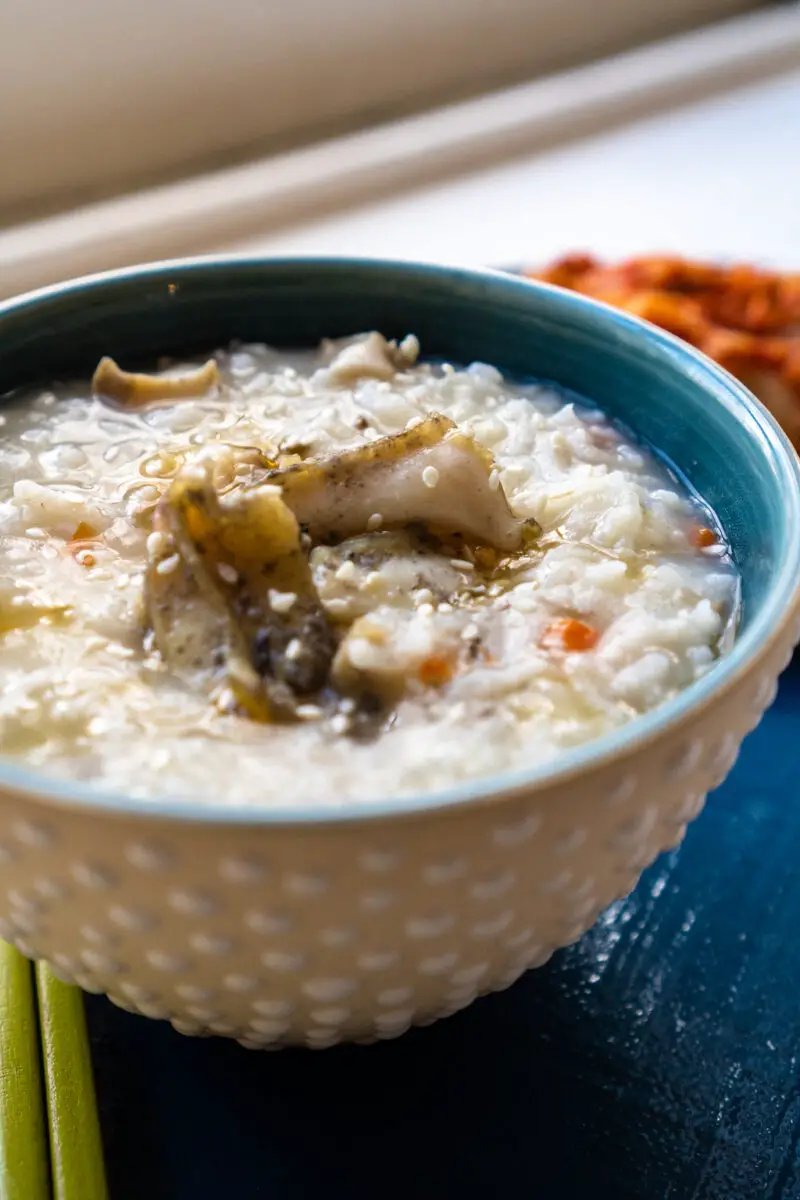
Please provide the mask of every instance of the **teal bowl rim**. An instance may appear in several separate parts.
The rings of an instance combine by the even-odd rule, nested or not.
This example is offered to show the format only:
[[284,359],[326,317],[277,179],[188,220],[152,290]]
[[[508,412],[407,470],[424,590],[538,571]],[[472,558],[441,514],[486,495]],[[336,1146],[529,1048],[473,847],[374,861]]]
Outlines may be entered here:
[[[404,817],[504,802],[529,792],[562,785],[578,776],[644,749],[720,696],[755,664],[794,611],[800,598],[800,537],[787,547],[782,564],[762,609],[734,645],[733,651],[707,674],[677,696],[621,728],[561,754],[550,763],[494,775],[422,795],[402,796],[303,806],[262,808],[176,798],[142,799],[107,791],[85,792],[80,783],[52,778],[0,757],[0,789],[18,793],[35,802],[94,813],[206,825],[283,826],[330,825]],[[96,273],[35,290],[0,303],[0,318],[53,298],[144,278],[157,279],[172,272],[232,268],[237,266],[365,271],[435,275],[457,284],[481,283],[513,293],[531,289],[549,294],[555,306],[582,310],[589,320],[606,321],[661,348],[677,369],[689,370],[695,382],[720,404],[735,422],[746,416],[762,434],[766,465],[787,506],[787,527],[800,529],[800,462],[791,443],[763,405],[729,373],[681,340],[636,317],[566,289],[491,269],[466,268],[405,260],[330,256],[283,256],[224,254],[163,260]]]

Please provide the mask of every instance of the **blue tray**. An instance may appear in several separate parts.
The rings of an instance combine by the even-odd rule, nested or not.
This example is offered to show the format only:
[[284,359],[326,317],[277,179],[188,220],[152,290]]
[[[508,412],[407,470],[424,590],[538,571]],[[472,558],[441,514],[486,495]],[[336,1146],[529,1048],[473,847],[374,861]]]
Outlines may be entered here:
[[747,742],[734,772],[690,830],[682,849],[656,861],[631,897],[612,906],[582,941],[501,993],[444,1022],[376,1047],[270,1054],[246,1051],[231,1042],[183,1039],[167,1026],[123,1013],[98,997],[87,1000],[111,1197],[116,1200],[306,1200],[323,1196],[353,1200],[478,1200],[517,1196],[530,1200],[793,1200],[800,1195],[800,825],[797,747],[800,742],[800,663],[798,657],[783,678],[777,703]]

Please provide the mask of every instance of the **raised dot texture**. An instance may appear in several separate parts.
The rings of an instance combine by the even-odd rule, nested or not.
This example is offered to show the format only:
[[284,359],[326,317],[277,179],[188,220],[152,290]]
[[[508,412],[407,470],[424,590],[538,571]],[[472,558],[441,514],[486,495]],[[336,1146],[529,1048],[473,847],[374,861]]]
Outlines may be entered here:
[[541,824],[541,817],[537,814],[531,814],[516,822],[497,827],[493,832],[493,840],[496,846],[505,848],[517,846],[531,839],[539,831]]
[[540,882],[539,889],[543,894],[551,894],[563,891],[567,888],[572,881],[573,877],[573,873],[571,869],[565,868],[551,877]]
[[186,957],[177,953],[159,950],[148,950],[145,955],[147,961],[157,970],[172,973],[180,973],[186,970],[189,964]]
[[108,912],[109,919],[115,924],[124,929],[140,932],[149,930],[155,927],[157,923],[156,918],[145,910],[117,905],[113,905]]
[[450,977],[451,982],[455,985],[473,984],[486,975],[489,969],[489,963],[484,961],[463,967],[454,972]]
[[380,971],[388,969],[396,963],[400,955],[394,950],[381,951],[370,952],[359,955],[357,959],[357,963],[363,970],[370,971]]
[[29,897],[15,889],[10,889],[7,894],[8,900],[12,908],[31,914],[37,913],[41,911],[42,907],[41,901],[34,897]]
[[497,936],[509,927],[514,918],[514,913],[510,910],[505,910],[496,916],[473,924],[470,929],[471,937],[482,939]]
[[679,803],[675,810],[675,815],[681,823],[686,823],[694,819],[700,813],[705,801],[705,793],[688,792]]
[[310,1049],[326,1049],[340,1043],[341,1037],[337,1030],[310,1029],[307,1034],[305,1041],[306,1046]]
[[319,934],[319,941],[324,945],[330,948],[337,949],[350,944],[356,939],[356,930],[351,926],[346,926],[342,927],[333,927],[322,930]]
[[229,991],[237,993],[248,993],[253,991],[259,986],[259,980],[253,976],[238,974],[230,974],[223,977],[223,987]]
[[115,988],[130,1000],[134,1001],[138,1004],[155,1004],[158,999],[158,993],[150,988],[143,988],[142,984],[135,983],[131,983],[130,980],[125,979],[118,983],[114,984]]
[[404,1030],[409,1027],[414,1015],[414,1010],[410,1008],[388,1010],[375,1015],[375,1028],[380,1032],[386,1032]]
[[439,886],[451,883],[463,877],[468,869],[468,862],[462,855],[451,859],[433,863],[424,868],[423,875],[425,882],[432,886]]
[[27,820],[17,820],[12,825],[12,833],[17,841],[27,846],[38,848],[50,847],[55,844],[56,838],[54,830],[48,825]]
[[279,972],[291,972],[299,970],[305,964],[305,955],[298,952],[287,952],[275,950],[271,950],[262,954],[261,960],[264,965],[271,970]]
[[426,939],[439,937],[454,927],[456,919],[453,913],[445,913],[426,917],[416,917],[406,922],[405,930],[409,938],[416,939]]
[[618,805],[622,805],[631,798],[634,794],[638,785],[637,777],[632,773],[628,773],[609,789],[605,797],[606,801],[610,806],[614,807]]
[[363,895],[360,899],[360,907],[367,912],[382,912],[392,907],[396,903],[397,899],[396,894],[390,891],[375,891]]
[[244,920],[247,927],[260,934],[267,935],[276,935],[284,933],[291,929],[294,923],[294,919],[289,913],[277,911],[268,911],[254,910],[246,914]]
[[172,1018],[170,1022],[175,1031],[184,1036],[198,1036],[202,1034],[204,1030],[202,1024],[196,1021],[187,1020],[184,1018]]
[[288,874],[284,880],[284,888],[294,896],[310,898],[324,895],[329,889],[329,882],[323,875],[309,874]]
[[420,974],[427,975],[436,975],[443,974],[452,969],[458,963],[460,955],[456,952],[448,952],[437,956],[430,956],[422,959],[419,963],[417,969]]
[[199,1005],[187,1005],[186,1012],[201,1023],[208,1024],[222,1020],[222,1015],[219,1011]]
[[189,915],[204,916],[213,915],[219,911],[219,902],[212,896],[204,892],[196,891],[172,890],[168,896],[168,902],[175,911]]
[[110,957],[95,949],[84,949],[81,953],[80,957],[83,964],[91,970],[99,972],[105,975],[115,975],[121,973],[124,969],[122,964],[115,959]]
[[703,741],[696,737],[691,739],[678,750],[666,763],[664,769],[669,779],[680,780],[687,778],[696,768],[702,759],[705,749]]
[[576,828],[555,841],[556,851],[561,854],[571,854],[586,842],[587,838],[587,832],[585,828]]
[[357,989],[354,981],[342,978],[320,978],[306,981],[302,986],[302,991],[312,1000],[324,1002],[333,1002],[341,1000],[351,995]]
[[164,847],[154,843],[146,842],[140,842],[129,845],[125,850],[125,856],[129,863],[140,870],[157,872],[165,870],[172,865],[173,859],[172,853]]
[[194,984],[180,983],[175,986],[175,993],[184,999],[197,1004],[207,1004],[213,1000],[217,994],[216,989]]
[[107,868],[91,863],[79,862],[73,864],[70,872],[74,880],[83,887],[100,890],[114,887],[116,880],[114,873]]
[[200,932],[190,936],[189,941],[191,946],[200,953],[205,955],[224,956],[230,954],[234,948],[235,944],[234,940],[226,935],[211,934]]
[[657,822],[658,816],[657,810],[652,805],[639,810],[636,815],[626,822],[618,827],[610,839],[612,844],[616,848],[626,849],[635,845],[640,842],[648,836]]
[[361,855],[359,862],[362,869],[369,872],[384,873],[396,869],[400,863],[400,855],[396,852],[389,850],[376,850],[368,851]]
[[245,857],[228,857],[221,860],[219,866],[219,873],[222,878],[233,883],[245,885],[253,885],[261,882],[267,878],[267,869],[264,863],[257,859]]
[[35,880],[33,887],[45,900],[64,900],[69,894],[69,890],[61,881],[47,877],[42,877]]
[[484,879],[480,879],[470,886],[469,893],[472,898],[480,901],[498,898],[508,892],[514,885],[516,881],[516,874],[509,869]]
[[351,1015],[351,1010],[345,1007],[329,1007],[315,1010],[310,1013],[311,1020],[318,1024],[326,1026],[339,1026],[345,1023]]
[[408,987],[397,987],[395,988],[385,989],[377,994],[376,999],[379,1005],[395,1008],[404,1005],[413,998],[413,990]]
[[99,946],[109,946],[119,941],[118,935],[96,927],[91,925],[82,925],[79,931],[83,939]]
[[256,1033],[264,1034],[272,1038],[278,1038],[286,1034],[290,1028],[289,1021],[264,1017],[262,1018],[254,1018],[249,1024],[249,1028]]
[[254,1011],[267,1017],[284,1019],[290,1016],[295,1006],[291,1002],[280,999],[259,999],[253,1002],[252,1007]]

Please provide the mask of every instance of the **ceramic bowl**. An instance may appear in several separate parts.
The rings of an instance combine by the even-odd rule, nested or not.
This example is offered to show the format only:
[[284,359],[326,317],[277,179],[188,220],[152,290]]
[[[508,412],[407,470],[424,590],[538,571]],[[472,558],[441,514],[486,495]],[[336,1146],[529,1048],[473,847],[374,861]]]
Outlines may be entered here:
[[504,987],[587,929],[606,905],[628,892],[656,854],[678,843],[708,794],[730,772],[741,742],[775,696],[776,681],[800,636],[800,472],[788,441],[749,393],[711,362],[657,329],[571,293],[497,274],[375,261],[199,260],[132,269],[52,288],[0,306],[0,394],[15,386],[88,372],[106,352],[129,364],[207,350],[236,337],[296,346],[373,327],[395,337],[416,331],[426,352],[456,361],[485,360],[512,374],[556,381],[596,401],[669,457],[716,510],[730,536],[743,580],[743,628],[733,652],[679,697],[613,734],[559,757],[552,765],[465,784],[445,793],[322,809],[310,793],[303,809],[230,810],[225,807],[82,793],[75,783],[56,783],[0,761],[0,932],[29,956],[48,960],[59,975],[138,1013],[168,1020],[185,1034],[227,1034],[254,1048],[292,1043],[324,1048],[344,1039],[382,1039],[463,1008],[478,994]]

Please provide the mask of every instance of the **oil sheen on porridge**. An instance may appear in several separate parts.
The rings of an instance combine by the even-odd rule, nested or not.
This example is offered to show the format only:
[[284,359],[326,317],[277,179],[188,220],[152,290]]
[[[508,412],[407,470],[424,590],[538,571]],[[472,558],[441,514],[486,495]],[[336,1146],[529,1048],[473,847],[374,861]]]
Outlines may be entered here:
[[8,399],[0,431],[0,620],[0,725],[3,754],[55,776],[82,780],[87,788],[145,797],[169,795],[232,805],[284,806],[433,791],[470,779],[544,762],[657,706],[703,675],[733,642],[738,606],[738,578],[716,520],[659,460],[593,408],[545,386],[514,383],[491,366],[421,363],[413,335],[397,345],[374,333],[295,354],[249,344],[218,352],[207,364],[161,364],[154,376],[130,375],[104,359],[91,382]]

